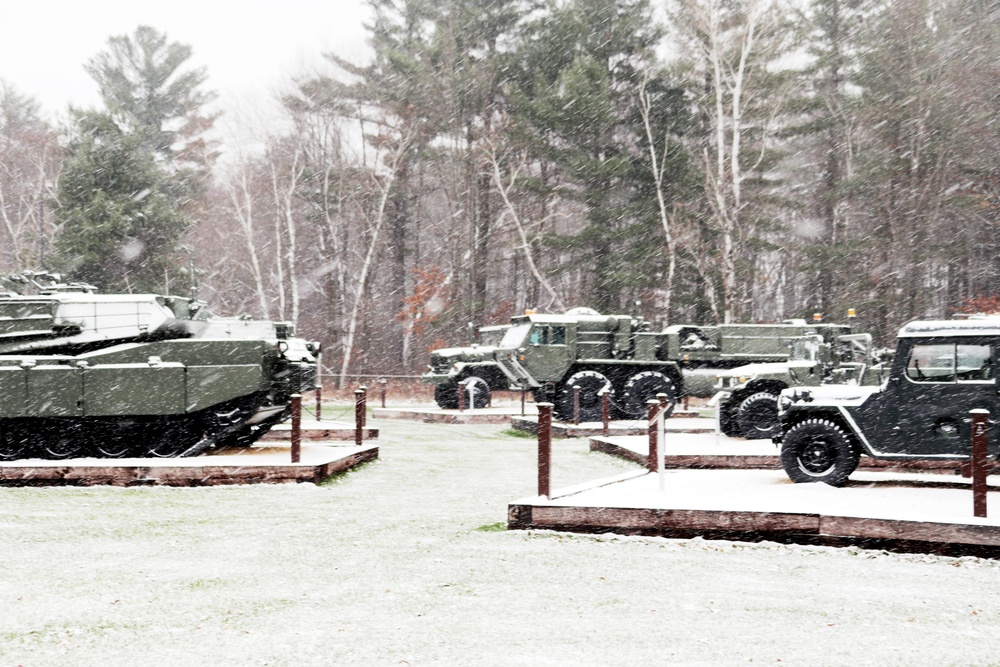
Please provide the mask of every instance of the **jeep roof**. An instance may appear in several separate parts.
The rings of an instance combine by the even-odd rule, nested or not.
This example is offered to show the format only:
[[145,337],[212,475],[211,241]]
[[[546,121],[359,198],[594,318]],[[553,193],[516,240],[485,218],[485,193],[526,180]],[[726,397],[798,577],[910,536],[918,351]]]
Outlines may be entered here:
[[968,336],[1000,336],[1000,317],[993,316],[976,319],[954,320],[938,320],[914,321],[902,326],[897,337],[901,338],[953,337]]

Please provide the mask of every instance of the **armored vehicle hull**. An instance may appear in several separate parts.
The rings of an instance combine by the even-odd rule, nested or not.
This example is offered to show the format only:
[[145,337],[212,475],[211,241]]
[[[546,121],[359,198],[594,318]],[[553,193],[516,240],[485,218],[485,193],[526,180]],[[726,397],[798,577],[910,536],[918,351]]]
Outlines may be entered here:
[[290,395],[314,388],[318,345],[295,337],[290,324],[214,317],[195,301],[175,297],[97,294],[87,286],[40,285],[40,294],[27,296],[8,293],[0,296],[0,459],[43,458],[148,456],[167,457],[193,454],[215,446],[248,445],[290,414]]

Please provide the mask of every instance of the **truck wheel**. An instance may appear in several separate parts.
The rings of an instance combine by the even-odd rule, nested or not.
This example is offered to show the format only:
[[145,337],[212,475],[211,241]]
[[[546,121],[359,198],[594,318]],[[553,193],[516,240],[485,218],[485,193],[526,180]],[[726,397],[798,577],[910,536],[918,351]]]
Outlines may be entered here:
[[458,409],[457,384],[448,382],[450,383],[438,384],[434,386],[434,395],[435,401],[439,408],[444,409]]
[[841,486],[859,464],[860,453],[842,429],[834,423],[824,419],[810,419],[792,426],[784,436],[781,452],[782,465],[791,480],[796,483],[811,482],[824,482],[832,486]]
[[633,376],[626,382],[623,393],[623,399],[619,407],[627,419],[642,419],[648,415],[647,401],[655,398],[658,393],[666,393],[668,400],[667,417],[672,412],[676,399],[677,392],[673,383],[664,373],[657,371],[644,371]]
[[[465,407],[479,409],[484,408],[490,403],[491,391],[489,386],[486,380],[478,376],[472,375],[465,378],[463,388]],[[472,388],[472,401],[469,400],[470,394],[470,385]],[[457,394],[454,402],[458,403]]]
[[738,424],[740,434],[746,439],[761,439],[770,438],[780,433],[780,424],[777,411],[777,398],[774,394],[767,392],[760,392],[751,395],[741,402],[736,410],[736,420]]
[[557,419],[564,421],[572,421],[574,417],[574,386],[580,386],[579,413],[579,418],[581,422],[601,421],[602,417],[602,400],[598,393],[605,387],[610,385],[609,380],[602,374],[596,371],[587,370],[575,373],[563,384],[558,393],[554,409]]

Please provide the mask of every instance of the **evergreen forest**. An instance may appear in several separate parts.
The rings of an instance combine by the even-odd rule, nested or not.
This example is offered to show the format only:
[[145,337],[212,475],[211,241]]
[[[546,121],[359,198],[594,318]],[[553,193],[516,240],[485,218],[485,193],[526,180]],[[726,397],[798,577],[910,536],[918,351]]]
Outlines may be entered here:
[[219,141],[217,99],[204,70],[191,66],[192,48],[147,25],[114,37],[83,66],[99,87],[101,104],[70,111],[66,123],[50,124],[32,96],[0,80],[0,273],[46,268],[112,291],[195,294],[221,314],[294,321],[301,336],[323,342],[325,372],[343,381],[359,375],[411,375],[423,371],[431,348],[468,342],[471,327],[503,323],[527,309],[558,313],[575,306],[643,316],[656,328],[678,323],[765,322],[820,314],[828,321],[843,321],[849,308],[857,311],[856,326],[890,346],[897,327],[912,319],[1000,309],[1000,5],[990,0],[368,0],[370,58],[359,63],[328,52],[309,75],[290,74],[279,99],[282,116],[238,150]]

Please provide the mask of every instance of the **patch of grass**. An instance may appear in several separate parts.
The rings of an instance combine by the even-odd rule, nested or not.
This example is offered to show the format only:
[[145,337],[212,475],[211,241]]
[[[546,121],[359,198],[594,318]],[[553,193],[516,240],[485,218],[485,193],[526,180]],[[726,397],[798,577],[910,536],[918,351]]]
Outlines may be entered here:
[[480,526],[475,529],[478,532],[503,532],[507,530],[507,526],[506,522],[496,522],[498,523],[487,524]]
[[362,463],[350,469],[335,473],[323,479],[315,485],[319,487],[324,486],[333,486],[342,483],[352,474],[366,469],[378,463],[378,459],[374,459]]
[[504,430],[500,434],[508,437],[525,438],[536,439],[537,437],[535,433],[531,433],[517,429],[509,428]]

